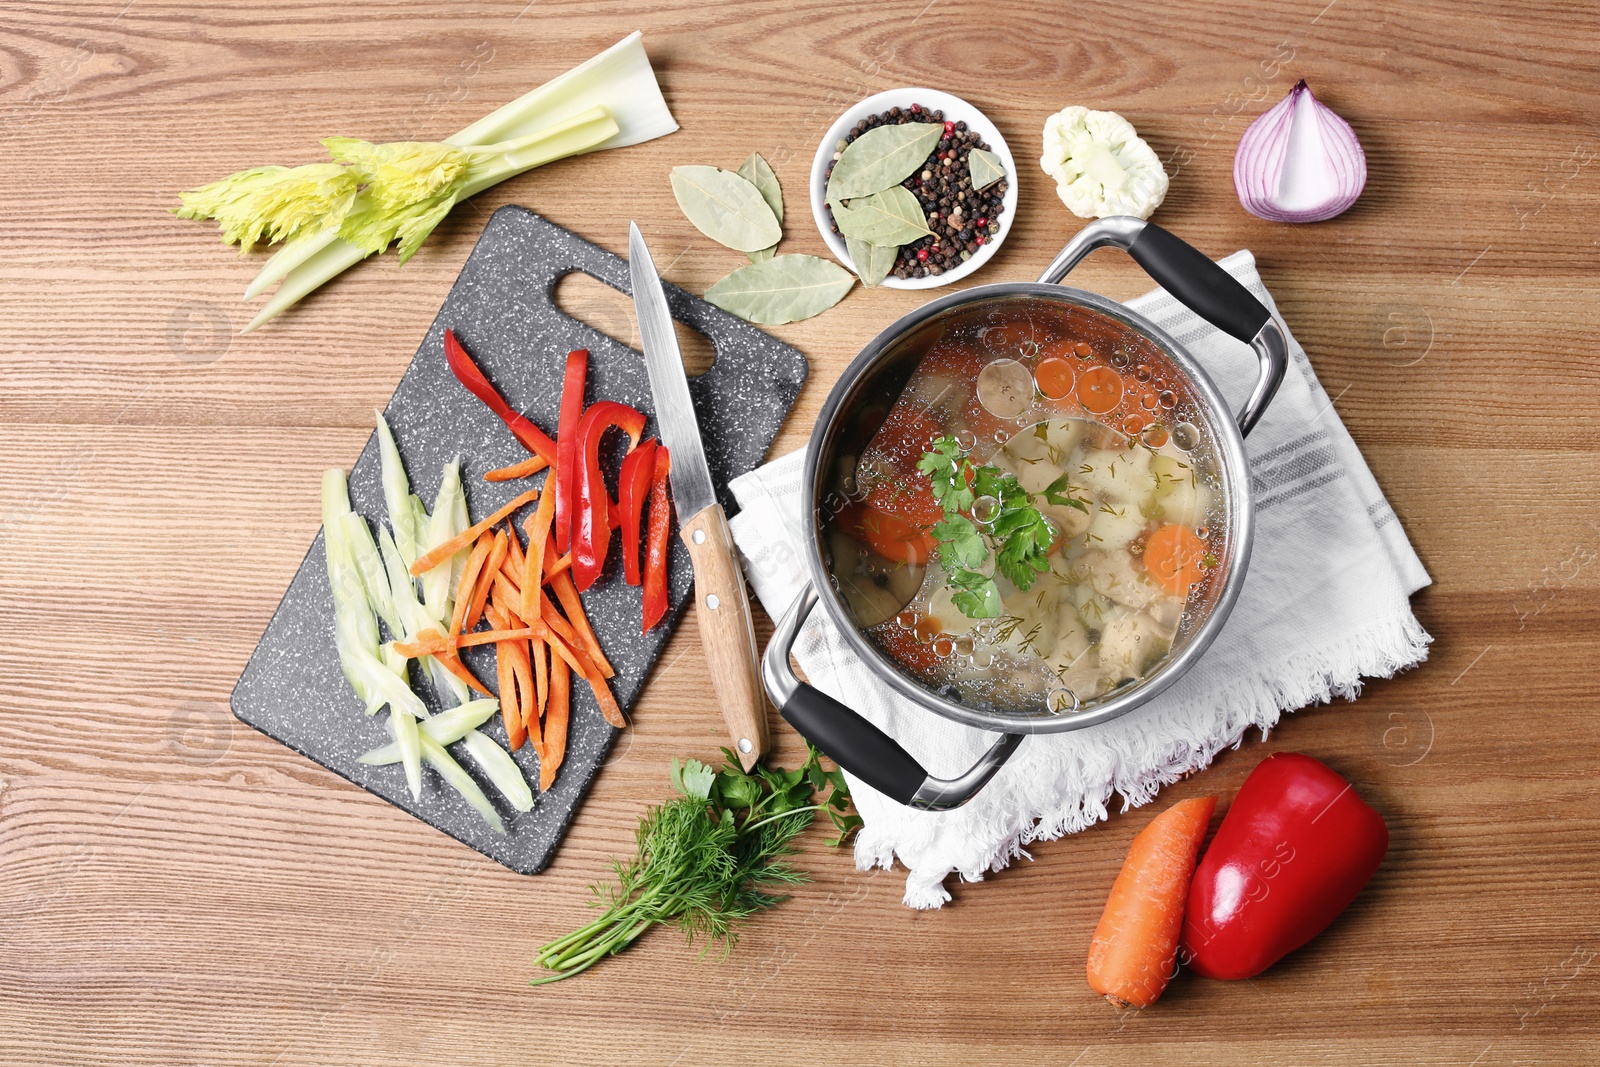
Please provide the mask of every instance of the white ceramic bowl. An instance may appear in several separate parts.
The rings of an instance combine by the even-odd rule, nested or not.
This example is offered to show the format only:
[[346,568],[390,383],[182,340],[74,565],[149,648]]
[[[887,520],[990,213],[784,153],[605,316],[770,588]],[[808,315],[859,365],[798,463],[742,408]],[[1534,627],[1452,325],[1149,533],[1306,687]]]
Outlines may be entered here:
[[881,92],[863,99],[839,117],[822,138],[812,164],[809,187],[811,208],[820,234],[838,260],[853,269],[843,238],[831,230],[826,204],[826,176],[837,145],[859,121],[894,107],[907,108],[913,103],[944,113],[945,121],[965,121],[1002,161],[1007,183],[999,234],[986,241],[968,260],[938,276],[901,279],[891,274],[880,283],[883,287],[905,289],[931,289],[956,282],[971,274],[992,257],[1015,223],[1018,196],[1017,169],[1008,145],[996,126],[975,107],[950,93],[924,88],[902,88]]

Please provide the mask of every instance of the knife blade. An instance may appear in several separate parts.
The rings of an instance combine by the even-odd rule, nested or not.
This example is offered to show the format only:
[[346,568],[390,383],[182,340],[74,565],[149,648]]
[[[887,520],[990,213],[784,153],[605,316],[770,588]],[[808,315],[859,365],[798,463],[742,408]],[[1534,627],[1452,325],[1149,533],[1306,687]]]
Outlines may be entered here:
[[673,323],[659,275],[636,223],[630,223],[629,246],[630,280],[660,439],[670,454],[669,481],[682,537],[689,550],[695,578],[695,610],[714,688],[742,766],[748,772],[769,746],[768,719],[747,592],[723,511],[716,497]]

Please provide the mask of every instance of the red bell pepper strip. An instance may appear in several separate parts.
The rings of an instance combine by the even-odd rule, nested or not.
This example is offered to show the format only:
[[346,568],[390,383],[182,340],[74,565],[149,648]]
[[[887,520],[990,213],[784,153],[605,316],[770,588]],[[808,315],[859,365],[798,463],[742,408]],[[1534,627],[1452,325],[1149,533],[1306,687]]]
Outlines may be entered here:
[[570,352],[567,357],[559,415],[554,476],[556,495],[553,530],[558,553],[565,553],[570,547],[577,488],[581,469],[578,431],[582,415],[588,356],[586,348]]
[[668,605],[667,572],[668,538],[672,511],[669,480],[670,468],[670,451],[663,445],[656,449],[654,480],[649,501],[649,509],[646,554],[643,578],[642,612],[643,620],[642,632],[647,632],[665,617]]
[[577,505],[573,516],[575,529],[573,535],[573,578],[579,592],[589,589],[603,571],[610,544],[612,506],[600,467],[599,451],[604,434],[613,427],[627,433],[630,452],[637,447],[646,419],[644,415],[630,406],[614,401],[602,400],[591,405],[584,414],[576,436],[581,453]]
[[1250,979],[1316,936],[1353,900],[1377,869],[1388,847],[1388,830],[1381,816],[1357,796],[1349,783],[1323,763],[1299,753],[1273,753],[1247,777],[1196,870],[1187,903],[1181,959],[1204,978]]
[[624,575],[627,584],[637,586],[643,582],[640,551],[644,507],[654,476],[657,441],[650,439],[628,454],[621,467],[618,490],[618,507],[622,536]]
[[458,380],[484,403],[501,419],[524,446],[551,465],[556,461],[557,445],[542,431],[523,415],[513,410],[488,380],[457,339],[452,331],[447,328],[444,337],[444,347],[448,365]]

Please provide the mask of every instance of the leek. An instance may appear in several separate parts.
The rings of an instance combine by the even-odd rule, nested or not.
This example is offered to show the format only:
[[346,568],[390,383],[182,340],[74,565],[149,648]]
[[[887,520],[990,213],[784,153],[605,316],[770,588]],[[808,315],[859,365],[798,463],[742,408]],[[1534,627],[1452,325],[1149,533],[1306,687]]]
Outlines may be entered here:
[[350,138],[325,138],[332,162],[295,168],[263,167],[242,172],[181,195],[180,216],[218,219],[225,240],[248,249],[258,244],[282,243],[244,293],[251,300],[276,283],[280,286],[243,332],[252,331],[352,265],[396,242],[401,263],[410,257],[449,211],[461,200],[530,169],[569,156],[637,144],[677,130],[637,31],[607,50],[439,142],[405,142],[377,145]]

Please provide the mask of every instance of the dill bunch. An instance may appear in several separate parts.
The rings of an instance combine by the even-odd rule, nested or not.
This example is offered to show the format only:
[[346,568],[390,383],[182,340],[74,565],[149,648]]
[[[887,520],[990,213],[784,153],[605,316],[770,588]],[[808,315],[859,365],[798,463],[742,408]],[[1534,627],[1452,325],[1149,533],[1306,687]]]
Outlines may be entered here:
[[837,847],[860,823],[860,817],[848,812],[850,797],[841,772],[824,770],[813,747],[806,763],[795,771],[759,766],[746,774],[730,750],[724,750],[728,764],[719,772],[694,759],[673,762],[672,781],[679,795],[648,811],[640,823],[633,858],[613,861],[614,881],[592,886],[601,915],[591,923],[541,947],[535,962],[552,973],[532,981],[536,985],[568,978],[627,948],[656,925],[674,925],[692,942],[704,942],[703,955],[718,949],[724,958],[737,942],[739,923],[788,899],[784,890],[810,880],[787,861],[796,840],[813,822],[818,812],[827,812],[838,834],[828,842]]

